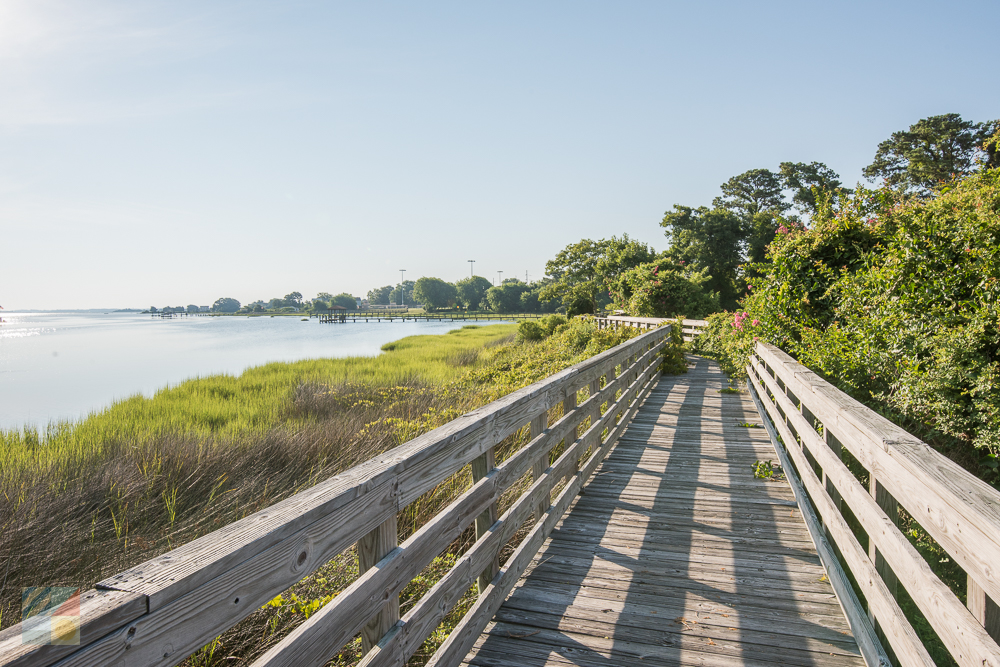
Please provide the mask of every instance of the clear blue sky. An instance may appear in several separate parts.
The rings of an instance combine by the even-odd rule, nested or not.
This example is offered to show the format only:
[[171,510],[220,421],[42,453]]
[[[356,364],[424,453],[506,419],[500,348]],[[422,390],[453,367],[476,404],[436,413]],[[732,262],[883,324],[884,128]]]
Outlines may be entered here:
[[540,278],[546,261],[569,242],[627,233],[662,249],[666,244],[658,221],[672,204],[708,205],[725,179],[753,167],[776,168],[781,160],[826,162],[853,185],[881,140],[925,116],[955,111],[976,122],[1000,116],[996,25],[1000,25],[1000,3],[608,2],[198,2],[0,0],[0,304],[7,309],[209,304],[221,295],[248,301],[299,291],[309,298],[319,291],[362,293],[373,287],[427,274],[452,281],[468,275],[471,258],[479,275]]

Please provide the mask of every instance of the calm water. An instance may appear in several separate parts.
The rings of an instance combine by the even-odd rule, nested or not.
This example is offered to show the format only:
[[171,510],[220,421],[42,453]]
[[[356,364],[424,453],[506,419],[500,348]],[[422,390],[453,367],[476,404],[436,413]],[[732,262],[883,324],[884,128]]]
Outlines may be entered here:
[[324,357],[369,356],[378,354],[382,344],[413,334],[439,334],[461,327],[463,323],[351,323],[334,325],[293,317],[190,317],[163,319],[131,313],[0,313],[0,428],[20,428],[23,424],[43,425],[52,420],[75,419],[108,406],[112,401],[139,393],[149,396],[159,389],[193,377],[222,373],[237,374],[247,368],[269,362]]

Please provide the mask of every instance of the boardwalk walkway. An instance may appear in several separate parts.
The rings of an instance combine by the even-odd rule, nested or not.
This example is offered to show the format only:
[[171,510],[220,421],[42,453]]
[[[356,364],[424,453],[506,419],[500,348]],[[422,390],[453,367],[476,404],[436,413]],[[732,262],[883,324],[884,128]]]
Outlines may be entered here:
[[580,665],[587,667],[655,665],[865,665],[786,482],[755,480],[751,464],[776,457],[765,430],[742,425],[761,421],[749,395],[720,393],[728,381],[715,363],[691,356],[688,375],[661,378],[627,430],[469,654],[464,664],[490,666]]

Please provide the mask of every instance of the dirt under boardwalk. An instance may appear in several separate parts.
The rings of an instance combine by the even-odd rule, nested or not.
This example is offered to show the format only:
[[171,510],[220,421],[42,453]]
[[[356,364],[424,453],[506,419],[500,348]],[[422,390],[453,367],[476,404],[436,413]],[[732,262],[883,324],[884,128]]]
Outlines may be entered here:
[[814,665],[865,665],[787,483],[754,478],[753,462],[778,459],[763,427],[749,394],[722,393],[728,383],[715,362],[690,356],[687,375],[663,377],[644,402],[634,420],[555,531],[463,664],[504,666],[565,665],[597,666],[620,665]]

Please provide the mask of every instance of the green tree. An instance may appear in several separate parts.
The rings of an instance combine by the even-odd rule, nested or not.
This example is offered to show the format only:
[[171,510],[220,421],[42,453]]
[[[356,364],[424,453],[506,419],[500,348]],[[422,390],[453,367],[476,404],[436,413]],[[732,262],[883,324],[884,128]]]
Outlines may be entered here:
[[239,301],[233,298],[224,297],[216,300],[211,309],[213,312],[234,313],[240,310],[241,305]]
[[478,309],[486,297],[486,293],[492,286],[491,282],[486,278],[479,276],[472,276],[456,282],[457,296],[459,302],[468,310]]
[[390,302],[390,295],[394,289],[391,285],[387,285],[382,287],[373,289],[368,292],[367,297],[370,304],[375,305],[388,305]]
[[334,297],[330,293],[324,292],[319,292],[313,300],[314,301],[318,301],[326,303],[330,303]]
[[926,195],[940,186],[973,173],[979,163],[988,168],[1000,166],[1000,160],[995,149],[991,150],[984,145],[997,130],[1000,120],[975,123],[962,119],[959,114],[950,113],[921,119],[907,130],[895,132],[878,146],[873,163],[864,168],[863,173],[866,178],[873,181],[880,178],[889,186],[895,189]]
[[739,270],[743,260],[743,250],[748,227],[734,211],[718,208],[711,210],[706,207],[693,208],[675,204],[673,212],[667,211],[661,223],[670,244],[664,256],[681,269],[688,268],[706,272],[707,278],[704,284],[707,291],[717,293],[721,307],[727,309],[734,309],[740,292],[738,286]]
[[520,311],[527,313],[554,313],[559,304],[557,299],[541,300],[541,293],[544,288],[550,281],[536,282],[528,285],[528,290],[524,292],[520,295]]
[[357,309],[357,302],[354,296],[346,292],[337,295],[331,298],[330,301],[331,306],[339,306],[351,310]]
[[490,287],[486,294],[486,300],[491,310],[498,313],[506,313],[517,312],[520,308],[521,303],[520,298],[522,294],[529,291],[529,287],[524,283],[516,279],[507,279],[499,286]]
[[[415,281],[406,280],[401,285],[397,284],[392,290],[389,295],[389,303],[393,305],[398,305],[401,303],[404,305],[415,305],[415,301],[413,297],[413,292],[415,285]],[[401,300],[401,289],[403,299]]]
[[296,291],[285,295],[284,299],[288,305],[297,307],[301,307],[303,295],[299,292]]
[[546,274],[553,279],[540,293],[541,300],[549,300],[559,298],[568,309],[572,306],[577,313],[597,312],[598,298],[603,286],[598,264],[608,246],[608,241],[604,240],[594,241],[586,238],[578,242],[567,246],[557,254],[555,258],[546,263]]
[[455,285],[434,277],[421,277],[415,283],[413,291],[413,298],[415,302],[424,304],[425,310],[429,311],[454,305],[457,299],[457,290]]
[[782,213],[790,207],[784,200],[782,182],[778,175],[767,169],[753,169],[731,178],[720,186],[723,195],[714,199],[712,204],[716,208],[726,209],[735,213],[745,220],[750,220],[760,212],[773,212]]
[[626,233],[620,238],[613,236],[606,241],[598,242],[603,244],[603,251],[599,256],[596,263],[596,272],[602,289],[607,290],[617,279],[620,275],[632,268],[655,259],[656,253],[648,244],[630,238]]
[[813,216],[817,214],[823,197],[832,198],[833,204],[852,191],[843,187],[839,175],[825,164],[818,162],[805,163],[782,162],[779,167],[783,188],[791,191],[793,205],[799,212]]

